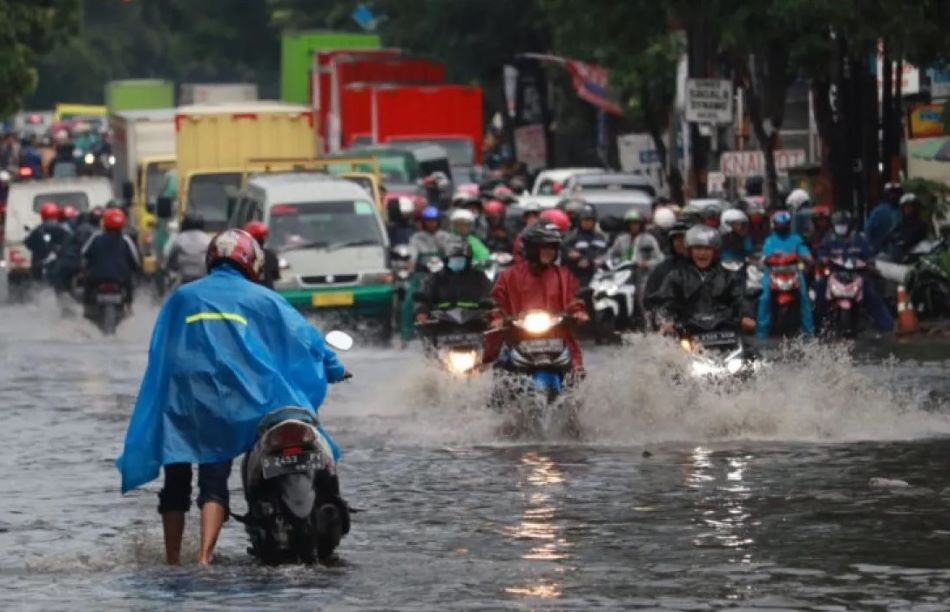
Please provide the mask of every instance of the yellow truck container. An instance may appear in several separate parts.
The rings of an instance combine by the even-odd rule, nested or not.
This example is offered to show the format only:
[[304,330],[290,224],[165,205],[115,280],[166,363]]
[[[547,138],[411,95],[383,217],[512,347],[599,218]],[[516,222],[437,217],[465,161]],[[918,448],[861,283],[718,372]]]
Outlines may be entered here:
[[247,160],[254,158],[310,158],[314,157],[313,114],[309,107],[268,101],[229,104],[182,106],[177,109],[175,119],[179,213],[194,211],[202,216],[209,231],[223,229],[226,225],[229,193],[242,187],[246,179]]

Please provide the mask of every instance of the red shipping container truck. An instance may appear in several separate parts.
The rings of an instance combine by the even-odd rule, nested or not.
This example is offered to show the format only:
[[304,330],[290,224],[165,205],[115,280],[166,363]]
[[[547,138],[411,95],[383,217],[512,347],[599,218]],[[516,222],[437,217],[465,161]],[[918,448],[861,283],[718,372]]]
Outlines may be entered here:
[[417,86],[399,85],[373,85],[354,84],[343,87],[340,121],[343,147],[371,144],[397,144],[401,142],[431,141],[446,148],[453,165],[473,165],[482,163],[481,141],[483,137],[483,91],[478,87],[455,85]]

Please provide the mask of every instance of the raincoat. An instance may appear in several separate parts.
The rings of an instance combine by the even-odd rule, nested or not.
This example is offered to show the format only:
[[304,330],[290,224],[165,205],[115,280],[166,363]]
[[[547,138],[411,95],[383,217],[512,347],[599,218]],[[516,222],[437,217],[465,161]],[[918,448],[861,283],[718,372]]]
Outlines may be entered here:
[[[342,380],[345,370],[333,351],[327,348],[321,335],[288,303],[276,293],[247,280],[241,273],[227,265],[214,268],[208,276],[180,288],[170,297],[158,316],[150,345],[148,365],[128,427],[123,454],[115,462],[122,476],[123,493],[156,479],[162,466],[177,463],[203,464],[230,460],[242,454],[254,444],[260,419],[273,410],[285,406],[298,406],[317,410],[326,395],[327,383]],[[333,441],[327,436],[336,457],[341,453]]]

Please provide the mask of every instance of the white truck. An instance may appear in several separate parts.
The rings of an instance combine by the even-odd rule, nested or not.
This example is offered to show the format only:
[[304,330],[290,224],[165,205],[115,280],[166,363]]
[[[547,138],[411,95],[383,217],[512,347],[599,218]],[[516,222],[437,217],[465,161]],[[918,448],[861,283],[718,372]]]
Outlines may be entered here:
[[254,101],[258,99],[258,92],[257,85],[253,83],[183,83],[180,88],[179,105],[216,104]]

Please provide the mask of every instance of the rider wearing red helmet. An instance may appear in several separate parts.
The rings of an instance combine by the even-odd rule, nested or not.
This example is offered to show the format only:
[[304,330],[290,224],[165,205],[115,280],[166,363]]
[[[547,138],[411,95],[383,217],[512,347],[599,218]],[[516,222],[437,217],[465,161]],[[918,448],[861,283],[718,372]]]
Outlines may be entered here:
[[109,208],[104,211],[101,223],[102,229],[91,237],[82,248],[81,253],[86,274],[85,301],[87,305],[91,304],[98,284],[107,283],[117,284],[124,287],[127,304],[131,304],[133,297],[133,276],[141,267],[141,262],[137,248],[133,240],[123,232],[126,224],[126,217],[121,208]]
[[264,266],[262,276],[260,280],[261,284],[273,290],[275,281],[280,280],[280,270],[279,259],[275,252],[264,245],[269,235],[269,228],[261,221],[255,220],[247,223],[244,228],[256,240],[263,250],[264,256]]
[[506,226],[505,220],[507,207],[501,201],[492,199],[487,202],[484,207],[484,214],[488,227],[488,231],[485,243],[491,252],[501,252],[510,253],[512,248],[512,237]]
[[571,229],[571,221],[569,216],[562,210],[555,208],[550,208],[543,211],[540,216],[541,220],[546,220],[555,225],[563,235]]
[[53,202],[45,202],[39,209],[41,224],[32,230],[24,241],[24,246],[31,251],[31,270],[34,280],[42,280],[44,273],[44,265],[50,262],[51,256],[56,254],[68,236],[68,232],[59,221],[59,206]]
[[[283,406],[298,406],[315,414],[327,393],[327,384],[347,378],[345,369],[314,326],[280,296],[257,283],[264,266],[264,253],[255,238],[242,229],[229,229],[213,237],[207,251],[207,276],[178,288],[167,300],[157,318],[145,373],[127,431],[123,453],[116,463],[122,475],[122,492],[135,489],[158,477],[162,466],[166,477],[159,496],[159,507],[164,529],[166,562],[180,564],[181,543],[191,499],[192,464],[198,464],[198,505],[201,510],[198,563],[205,566],[213,562],[215,545],[229,509],[228,480],[233,459],[244,453],[254,442],[262,417]],[[317,502],[316,512],[330,522],[325,526],[329,533],[345,534],[349,524],[345,502],[334,492]],[[335,459],[340,457],[339,448],[320,427]],[[333,481],[327,491],[338,491],[338,484]]]

